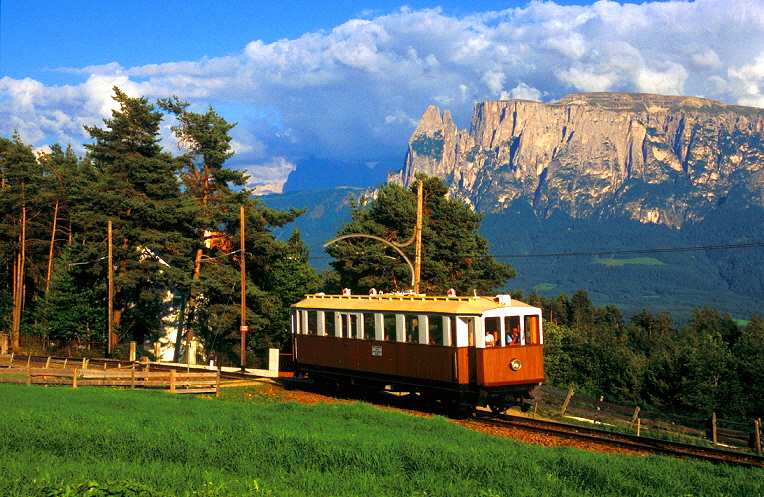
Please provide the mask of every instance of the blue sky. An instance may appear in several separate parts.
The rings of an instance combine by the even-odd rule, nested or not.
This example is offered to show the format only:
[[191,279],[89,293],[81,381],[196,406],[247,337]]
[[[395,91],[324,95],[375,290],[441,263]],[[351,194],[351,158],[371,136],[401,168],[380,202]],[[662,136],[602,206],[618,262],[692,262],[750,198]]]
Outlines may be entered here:
[[[86,139],[81,126],[99,124],[112,108],[111,89],[115,84],[132,96],[145,96],[151,100],[175,94],[201,112],[211,105],[225,118],[239,123],[232,133],[237,154],[230,163],[247,171],[261,191],[278,188],[299,159],[310,156],[363,161],[402,161],[410,134],[429,104],[451,111],[459,128],[467,127],[475,101],[503,98],[522,98],[553,102],[568,93],[588,91],[633,91],[701,96],[733,104],[764,106],[764,0],[712,0],[623,3],[603,0],[597,2],[451,1],[279,1],[91,1],[7,0],[0,3],[0,137],[18,131],[24,141],[40,148],[53,142],[72,143],[78,151]],[[168,123],[164,132],[169,149],[173,147]]]

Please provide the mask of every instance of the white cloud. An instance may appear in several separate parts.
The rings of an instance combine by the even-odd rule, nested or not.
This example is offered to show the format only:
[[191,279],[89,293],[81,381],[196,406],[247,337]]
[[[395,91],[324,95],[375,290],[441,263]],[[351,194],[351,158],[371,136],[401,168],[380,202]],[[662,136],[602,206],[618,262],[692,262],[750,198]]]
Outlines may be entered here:
[[260,194],[273,193],[281,193],[289,173],[295,170],[296,165],[283,157],[274,157],[267,162],[256,164],[251,164],[240,166],[241,170],[248,175],[247,187],[255,189],[256,193]]
[[502,92],[501,98],[505,99],[509,98],[536,101],[540,101],[542,97],[542,92],[535,88],[530,87],[526,84],[521,82],[509,92]]
[[[524,7],[455,17],[436,9],[414,10],[408,7],[384,16],[368,12],[333,29],[269,43],[254,40],[230,56],[124,68],[119,62],[70,70],[84,76],[77,86],[50,87],[32,79],[0,78],[0,136],[10,136],[16,128],[24,140],[38,146],[55,141],[80,145],[86,138],[82,125],[99,125],[114,106],[111,87],[118,86],[130,95],[154,99],[176,95],[202,112],[211,104],[228,120],[240,122],[233,131],[235,155],[231,163],[248,171],[263,184],[277,184],[297,157],[309,155],[352,160],[401,160],[416,120],[431,103],[450,109],[459,127],[467,127],[475,101],[503,97],[556,100],[568,93],[584,91],[635,91],[697,95],[737,104],[764,106],[764,2],[745,0],[700,0],[624,4],[603,0],[588,6],[564,6],[535,0]],[[162,131],[170,149],[173,144],[166,127]]]

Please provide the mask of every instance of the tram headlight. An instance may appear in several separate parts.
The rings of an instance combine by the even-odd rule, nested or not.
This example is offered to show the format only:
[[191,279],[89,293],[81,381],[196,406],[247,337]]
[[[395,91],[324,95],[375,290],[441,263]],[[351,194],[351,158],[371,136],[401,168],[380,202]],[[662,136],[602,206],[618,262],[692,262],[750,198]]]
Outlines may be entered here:
[[520,370],[522,366],[522,365],[520,360],[515,358],[516,359],[512,359],[509,365],[511,370],[516,371]]

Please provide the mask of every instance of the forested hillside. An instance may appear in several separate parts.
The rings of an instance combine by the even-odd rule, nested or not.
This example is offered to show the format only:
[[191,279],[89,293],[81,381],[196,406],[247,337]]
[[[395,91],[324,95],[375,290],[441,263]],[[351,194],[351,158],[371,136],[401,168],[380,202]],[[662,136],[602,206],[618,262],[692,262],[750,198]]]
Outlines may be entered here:
[[[528,210],[517,209],[510,214],[487,215],[480,230],[491,242],[491,251],[500,261],[509,262],[517,269],[517,279],[509,281],[508,288],[535,291],[548,296],[585,289],[598,305],[614,304],[627,315],[645,309],[657,314],[667,310],[682,321],[686,321],[692,308],[707,306],[732,315],[738,319],[747,319],[753,314],[764,315],[764,246],[734,248],[738,245],[761,243],[764,239],[764,210],[756,206],[744,210],[722,209],[700,222],[687,225],[680,230],[664,226],[619,219],[597,221],[576,219],[558,214],[542,221]],[[706,250],[683,250],[695,247],[711,247]],[[581,254],[573,256],[554,256],[549,254]],[[625,255],[611,252],[631,251]]]
[[[695,247],[721,247],[764,241],[764,209],[753,207],[743,210],[727,207],[721,208],[701,222],[689,224],[680,230],[663,225],[646,224],[626,219],[597,220],[575,219],[558,213],[547,219],[539,219],[527,205],[519,204],[505,214],[488,214],[481,224],[480,233],[488,239],[491,252],[498,261],[511,264],[517,271],[516,278],[509,280],[505,290],[533,292],[550,297],[563,293],[571,295],[580,289],[585,290],[596,305],[616,305],[626,316],[644,309],[657,315],[667,309],[678,322],[686,322],[693,308],[707,306],[746,321],[753,314],[764,315],[764,247],[734,248],[718,248],[714,250],[677,250]],[[311,252],[311,264],[320,270],[326,269],[330,260],[323,250],[322,244],[336,236],[343,224],[351,220],[348,197],[359,198],[365,190],[345,188],[262,197],[270,208],[281,209],[295,207],[308,210],[294,222]],[[288,229],[274,231],[285,239],[292,232]],[[577,256],[549,256],[549,254],[573,254]],[[632,251],[626,254],[611,254],[620,251]]]

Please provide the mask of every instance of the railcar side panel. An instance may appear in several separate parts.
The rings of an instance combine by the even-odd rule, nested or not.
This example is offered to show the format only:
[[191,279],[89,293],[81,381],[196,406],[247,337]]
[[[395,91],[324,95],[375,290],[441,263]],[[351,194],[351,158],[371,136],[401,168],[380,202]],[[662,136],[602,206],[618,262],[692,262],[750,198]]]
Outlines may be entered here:
[[469,383],[468,348],[460,348],[400,342],[351,339],[311,335],[294,335],[297,362],[304,365],[319,366],[394,376],[402,376],[441,382],[465,384]]
[[[543,345],[525,345],[519,346],[482,348],[476,349],[476,359],[478,375],[478,384],[485,386],[493,386],[544,382]],[[513,359],[519,359],[522,368],[516,371],[511,370],[510,364]]]

